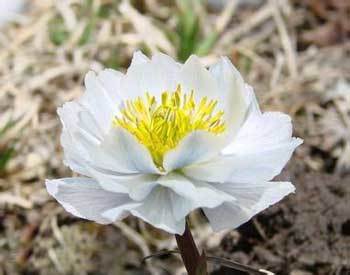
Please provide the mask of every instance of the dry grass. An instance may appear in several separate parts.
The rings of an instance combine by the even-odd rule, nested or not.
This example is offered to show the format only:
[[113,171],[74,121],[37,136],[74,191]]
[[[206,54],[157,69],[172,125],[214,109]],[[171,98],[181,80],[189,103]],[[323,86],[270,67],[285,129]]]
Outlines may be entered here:
[[[210,65],[221,55],[228,55],[244,74],[246,81],[254,87],[265,110],[277,110],[289,113],[294,118],[296,134],[305,139],[305,144],[297,153],[295,159],[314,171],[345,172],[350,170],[350,43],[345,41],[349,35],[321,40],[312,30],[322,24],[314,7],[310,5],[284,0],[264,1],[259,5],[235,5],[233,0],[222,12],[209,12],[202,5],[194,4],[189,15],[184,7],[171,1],[145,0],[133,5],[126,1],[99,0],[93,1],[49,1],[33,0],[24,16],[15,24],[9,24],[0,32],[0,129],[12,122],[12,126],[0,134],[0,155],[10,148],[14,148],[13,155],[0,171],[0,274],[17,274],[23,272],[34,272],[25,274],[111,274],[135,274],[143,257],[155,251],[174,248],[175,244],[171,236],[153,230],[140,221],[129,219],[112,227],[103,227],[75,219],[63,211],[58,204],[51,202],[43,183],[45,178],[70,176],[71,172],[62,165],[62,153],[59,143],[60,126],[55,110],[65,102],[79,96],[83,90],[82,78],[89,69],[98,71],[106,66],[125,70],[133,53],[136,49],[143,49],[148,55],[160,50],[175,57],[183,57],[190,51],[205,54],[202,58],[204,64]],[[198,241],[204,247],[216,248],[227,231],[214,235],[197,215],[192,216],[193,225],[202,224],[195,232]],[[164,269],[181,275],[181,263],[173,258],[162,261],[153,260],[146,268],[154,274]],[[193,37],[184,34],[186,28],[178,32],[179,20],[185,20],[194,15],[198,16],[198,31]],[[193,39],[193,43],[183,50],[184,39]]]

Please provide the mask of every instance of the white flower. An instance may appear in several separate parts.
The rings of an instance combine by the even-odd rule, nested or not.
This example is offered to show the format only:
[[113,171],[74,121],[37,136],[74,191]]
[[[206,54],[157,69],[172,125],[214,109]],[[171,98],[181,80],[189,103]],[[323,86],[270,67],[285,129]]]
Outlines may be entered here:
[[275,112],[261,113],[252,88],[245,84],[239,73],[227,58],[223,58],[208,70],[202,66],[196,56],[191,56],[183,66],[164,54],[156,54],[151,60],[137,51],[126,74],[109,69],[96,74],[90,71],[85,78],[86,91],[80,99],[65,104],[57,110],[63,125],[61,140],[64,151],[66,165],[84,177],[47,180],[47,191],[58,200],[67,211],[79,217],[102,223],[110,223],[132,214],[157,227],[172,233],[180,234],[184,231],[186,215],[196,208],[202,208],[214,230],[237,227],[262,210],[275,203],[294,190],[294,186],[288,182],[270,182],[274,177],[280,173],[296,147],[302,143],[302,139],[292,138],[292,126],[290,116]]

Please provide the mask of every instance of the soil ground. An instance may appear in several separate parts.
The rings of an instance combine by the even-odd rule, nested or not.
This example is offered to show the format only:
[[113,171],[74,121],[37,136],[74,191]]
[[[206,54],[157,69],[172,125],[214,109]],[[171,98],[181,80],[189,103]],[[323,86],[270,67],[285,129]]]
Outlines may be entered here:
[[[290,196],[282,202],[270,208],[259,215],[253,220],[241,226],[238,230],[239,236],[227,235],[222,241],[220,252],[214,252],[219,256],[227,257],[234,260],[281,274],[305,275],[310,274],[350,274],[350,176],[344,176],[316,173],[306,173],[300,169],[294,167],[283,173],[279,179],[292,179],[296,187],[296,193]],[[226,269],[222,269],[212,274],[241,274]]]

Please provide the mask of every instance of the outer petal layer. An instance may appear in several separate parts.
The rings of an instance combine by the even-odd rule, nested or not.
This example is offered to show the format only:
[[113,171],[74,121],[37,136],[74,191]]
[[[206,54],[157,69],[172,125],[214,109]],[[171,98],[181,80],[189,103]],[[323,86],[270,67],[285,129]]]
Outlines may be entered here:
[[[95,180],[88,178],[62,178],[64,179],[50,180],[46,180],[46,187],[50,195],[52,195],[65,209],[65,210],[78,217],[94,221],[98,223],[105,224],[113,222],[112,220],[102,216],[102,213],[110,209],[114,209],[114,218],[122,219],[127,213],[125,210],[129,207],[135,207],[139,205],[132,201],[127,194],[116,193],[107,191],[101,188],[99,184]],[[119,211],[115,211],[117,207]]]
[[261,114],[254,112],[248,117],[237,136],[228,147],[223,150],[223,155],[238,154],[249,154],[249,153],[265,151],[272,147],[276,146],[283,143],[290,142],[292,138],[292,124],[291,119],[288,115],[278,112],[268,112]]
[[295,190],[294,186],[288,182],[259,182],[261,183],[247,184],[239,184],[235,183],[227,184],[218,184],[217,188],[234,196],[237,200],[233,202],[227,202],[213,209],[203,209],[213,229],[217,231],[228,228],[232,229],[237,227],[246,222],[258,213],[281,200],[284,197]]
[[[129,211],[134,215],[151,224],[170,233],[177,234],[183,234],[185,227],[185,219],[188,214],[195,209],[202,207],[214,207],[221,204],[225,201],[232,201],[231,197],[207,185],[200,186],[199,184],[191,191],[186,194],[186,183],[176,180],[173,182],[163,182],[168,187],[162,186],[157,186],[144,200],[140,206]],[[170,183],[177,184],[175,193],[170,186]],[[196,190],[197,194],[192,191]]]
[[302,143],[302,140],[298,138],[292,138],[292,126],[289,116],[278,113],[268,113],[262,114],[252,113],[232,143],[228,147],[224,149],[222,155],[209,161],[186,167],[183,170],[186,176],[204,181],[217,182],[236,182],[269,181],[279,174],[291,156],[296,147]]
[[290,142],[277,145],[260,152],[247,154],[222,156],[216,158],[210,161],[187,167],[182,170],[186,176],[202,181],[215,182],[243,182],[266,181],[272,180],[276,176],[279,174],[291,156],[296,147],[302,143],[302,140],[294,138]]
[[170,190],[166,188],[156,188],[144,201],[142,205],[130,211],[133,215],[140,218],[156,227],[164,230],[170,233],[176,234],[181,234],[184,232],[185,224],[185,218],[178,220],[175,218],[176,206],[173,202],[175,197],[181,198]]
[[[65,164],[75,171],[86,176],[91,176],[89,172],[86,168],[86,162],[92,161],[90,150],[91,144],[97,144],[109,128],[113,117],[113,112],[117,110],[120,99],[118,92],[119,84],[122,74],[119,72],[109,69],[104,70],[97,74],[90,72],[86,75],[85,81],[86,85],[86,90],[80,99],[72,102],[65,103],[58,111],[63,127],[61,138],[61,143],[64,149]],[[85,142],[81,142],[83,138]]]
[[76,131],[79,119],[78,118],[78,114],[80,109],[79,105],[75,102],[67,102],[57,111],[60,117],[63,127],[61,138],[61,144],[64,150],[64,163],[68,166],[73,170],[83,175],[90,176],[90,174],[87,170],[84,163],[89,159],[89,155],[84,148],[77,138],[72,134]]
[[[182,234],[184,229],[184,222],[187,215],[195,209],[203,207],[210,208],[216,207],[225,202],[230,202],[236,200],[231,195],[218,189],[211,185],[203,182],[190,182],[187,178],[175,173],[160,177],[160,178],[154,181],[136,183],[130,186],[129,194],[131,198],[137,201],[141,205],[135,208],[130,209],[130,213],[159,228],[172,233]],[[103,215],[113,220],[115,213],[111,210],[105,212]]]
[[107,133],[103,133],[93,115],[82,106],[75,102],[69,102],[57,111],[61,118],[63,126],[63,130],[61,138],[61,142],[65,152],[65,163],[72,169],[77,172],[87,176],[93,176],[89,167],[104,169],[119,173],[160,173],[154,164],[149,151],[142,145],[128,132],[121,128],[111,128]]

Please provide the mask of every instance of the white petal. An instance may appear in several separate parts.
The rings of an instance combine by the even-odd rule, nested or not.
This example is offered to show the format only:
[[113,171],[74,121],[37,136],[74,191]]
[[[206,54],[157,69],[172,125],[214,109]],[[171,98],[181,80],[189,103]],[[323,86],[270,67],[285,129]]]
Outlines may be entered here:
[[75,142],[73,138],[71,137],[67,131],[62,131],[61,138],[61,144],[64,149],[64,161],[63,159],[64,164],[74,171],[82,175],[88,176],[92,176],[91,175],[85,165],[85,164],[87,160],[88,156],[85,156],[86,152],[83,148],[81,148],[80,144]]
[[69,102],[64,104],[62,108],[58,108],[58,113],[60,117],[63,127],[61,138],[61,144],[64,150],[64,163],[68,166],[74,171],[83,175],[90,176],[90,174],[85,166],[86,161],[90,158],[88,153],[84,147],[74,135],[74,132],[78,131],[78,126],[79,120],[78,115],[81,110],[81,106],[75,102]]
[[134,200],[139,201],[144,200],[156,187],[166,187],[178,195],[183,197],[188,200],[193,202],[196,208],[204,206],[207,207],[214,207],[226,201],[230,201],[234,198],[214,188],[209,184],[197,181],[192,181],[185,177],[177,173],[171,173],[166,175],[156,177],[155,175],[143,175],[143,177],[139,177],[139,182],[135,182],[123,184],[128,190],[129,196]]
[[146,174],[117,174],[114,172],[104,170],[96,169],[91,169],[91,173],[93,177],[97,179],[102,188],[109,191],[123,193],[128,193],[131,199],[136,201],[140,201],[144,199],[151,191],[156,184],[157,186],[156,182],[160,175]]
[[248,110],[250,114],[259,115],[261,115],[262,114],[256,97],[255,94],[254,90],[250,85],[246,84],[245,85],[245,89],[246,93],[244,93],[246,105],[248,106],[249,110]]
[[254,113],[250,115],[231,144],[223,150],[224,155],[231,154],[246,154],[254,152],[263,151],[267,150],[269,147],[277,145],[279,143],[287,142],[291,140],[292,132],[292,125],[291,118],[285,114],[277,112],[267,112],[262,114]]
[[178,83],[177,76],[180,67],[181,66],[168,56],[160,53],[154,55],[151,60],[143,58],[138,54],[133,60],[131,65],[121,83],[121,89],[124,93],[122,95],[123,99],[133,99],[140,96],[143,97],[147,91],[148,92],[153,95],[158,99],[159,99],[162,92],[167,91],[174,91]]
[[85,110],[82,110],[82,111],[78,113],[78,119],[79,119],[77,127],[78,132],[88,134],[88,139],[92,141],[95,144],[99,144],[100,142],[103,138],[103,132],[98,123],[95,119],[91,113]]
[[[216,207],[225,202],[230,202],[235,200],[231,195],[215,188],[208,184],[200,182],[192,182],[179,174],[173,173],[160,177],[154,182],[148,182],[132,183],[128,186],[135,189],[129,192],[130,198],[137,199],[141,206],[129,210],[132,214],[142,219],[156,227],[160,228],[170,233],[182,234],[184,229],[184,222],[187,215],[195,209],[203,207],[210,208]],[[114,219],[115,210],[105,211],[103,215],[112,220]]]
[[290,158],[295,148],[301,144],[302,140],[298,138],[292,138],[292,126],[290,116],[280,113],[266,113],[262,114],[258,111],[252,112],[231,144],[223,150],[223,155],[204,163],[201,163],[184,168],[184,173],[188,176],[202,181],[219,182],[229,181],[248,182],[257,180],[264,181],[268,181],[280,173],[286,163]]
[[291,156],[296,147],[302,143],[302,139],[294,138],[290,142],[286,142],[275,146],[266,148],[264,151],[254,152],[246,154],[222,156],[216,158],[208,162],[186,167],[182,170],[185,175],[191,178],[203,181],[216,182],[241,182],[264,181],[269,181],[279,174]]
[[148,150],[142,145],[129,133],[121,128],[111,128],[107,134],[103,135],[99,132],[99,126],[92,115],[81,106],[74,102],[66,103],[58,112],[64,125],[63,129],[61,141],[65,151],[65,161],[74,170],[84,175],[91,176],[91,172],[87,167],[91,166],[116,172],[129,174],[132,173],[160,173],[155,166]]
[[[104,129],[102,128],[106,122],[103,122],[111,111],[110,105],[115,91],[105,88],[102,82],[107,79],[106,75],[112,72],[104,71],[97,76],[93,72],[87,73],[86,80],[87,89],[81,100],[66,103],[60,108],[58,108],[58,113],[63,125],[63,129],[61,137],[61,143],[64,149],[65,163],[73,170],[79,173],[88,176],[92,176],[86,168],[86,162],[92,162],[91,149],[100,143],[103,137],[105,131],[110,125]],[[115,83],[119,81],[118,76],[108,76],[109,80]],[[113,118],[113,114],[109,114],[109,121]],[[98,121],[102,117],[102,121]],[[114,107],[117,111],[117,106]]]
[[172,234],[183,234],[185,227],[185,218],[178,220],[175,218],[174,211],[173,196],[179,196],[167,188],[155,188],[151,193],[143,202],[142,205],[130,211],[134,216],[138,217],[156,227],[166,231]]
[[288,182],[263,182],[265,183],[243,184],[238,184],[234,183],[228,184],[218,184],[217,187],[223,191],[228,193],[235,197],[237,201],[224,203],[224,204],[212,209],[203,209],[213,229],[217,231],[228,228],[231,229],[236,228],[250,219],[255,215],[270,206],[278,202],[284,197],[295,190],[294,186]]
[[224,138],[205,131],[196,131],[189,134],[184,138],[180,142],[175,148],[166,153],[164,157],[163,166],[166,171],[172,171],[184,167],[188,165],[207,160],[220,153],[220,151],[225,143],[225,139]]
[[140,65],[142,64],[149,63],[150,61],[150,59],[140,51],[139,50],[135,52],[134,52],[132,60],[130,65],[128,69],[128,71],[129,73],[134,70]]
[[120,85],[121,78],[125,76],[121,72],[111,69],[104,69],[103,71],[99,72],[97,77],[100,81],[108,95],[112,102],[116,104],[115,108],[120,102],[122,98],[121,99],[120,92],[121,94]]
[[167,203],[172,203],[173,215],[176,221],[182,220],[184,218],[193,210],[197,208],[204,207],[212,208],[218,206],[224,202],[236,200],[232,196],[215,188],[211,185],[203,182],[196,181],[192,181],[176,173],[173,173],[159,177],[155,182],[148,181],[141,184],[133,185],[134,190],[129,193],[130,197],[138,201],[142,200],[149,201],[149,195],[159,189],[168,189],[171,193],[164,193],[168,196],[169,195],[172,200]]
[[[99,124],[100,128],[104,131],[104,133],[108,131],[112,124],[114,114],[117,110],[119,102],[114,102],[109,93],[105,88],[103,84],[100,80],[98,76],[95,72],[90,71],[86,74],[85,79],[85,85],[86,89],[84,94],[80,99],[80,103],[85,106]],[[116,94],[118,88],[116,86]]]
[[99,147],[92,148],[94,149],[94,164],[99,167],[121,173],[160,173],[155,165],[149,152],[144,146],[137,141],[135,137],[121,127],[116,128],[112,128]]
[[207,96],[210,99],[219,99],[219,93],[218,86],[214,78],[204,66],[202,65],[197,56],[191,55],[182,67],[179,73],[179,84],[181,84],[184,93],[190,93],[193,89],[196,100],[199,101],[203,97]]
[[166,187],[170,189],[177,194],[190,200],[195,201],[197,205],[209,207],[214,207],[220,204],[225,201],[231,201],[233,198],[222,192],[216,189],[211,185],[204,182],[195,181],[191,181],[191,180],[178,173],[172,173],[160,177],[157,181],[161,186]]
[[242,77],[238,71],[227,57],[222,57],[220,61],[216,64],[210,67],[210,72],[215,79],[218,86],[218,96],[219,94],[218,108],[224,110],[224,118],[227,125],[228,134],[232,139],[232,136],[236,135],[238,131],[245,119],[248,108],[249,102],[247,102],[246,98],[249,94],[249,90]]
[[[70,213],[81,218],[95,221],[104,224],[114,221],[100,215],[107,210],[118,207],[122,207],[126,205],[134,204],[126,194],[121,194],[113,192],[109,192],[101,188],[99,184],[95,180],[88,178],[63,178],[65,179],[49,180],[46,181],[46,187],[48,192]],[[119,210],[119,217],[121,218],[125,216],[125,212]]]

